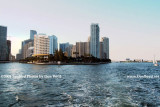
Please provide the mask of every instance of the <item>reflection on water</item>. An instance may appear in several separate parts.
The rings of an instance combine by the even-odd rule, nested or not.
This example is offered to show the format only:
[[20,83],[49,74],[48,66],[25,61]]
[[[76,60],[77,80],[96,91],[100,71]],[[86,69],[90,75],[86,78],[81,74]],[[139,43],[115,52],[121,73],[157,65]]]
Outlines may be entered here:
[[0,107],[20,107],[18,106],[27,107],[36,107],[34,106],[43,107],[65,107],[63,106],[72,107],[145,107],[145,106],[149,107],[160,106],[160,87],[159,78],[154,78],[150,79],[144,78],[127,78],[127,76],[142,75],[160,75],[160,67],[155,67],[150,63],[116,63],[97,65],[65,65],[61,66],[57,65],[34,65],[30,64],[10,63],[6,63],[4,64],[0,64],[0,75],[61,75],[61,78],[21,78],[15,79],[7,78],[9,79],[4,78],[0,78]]

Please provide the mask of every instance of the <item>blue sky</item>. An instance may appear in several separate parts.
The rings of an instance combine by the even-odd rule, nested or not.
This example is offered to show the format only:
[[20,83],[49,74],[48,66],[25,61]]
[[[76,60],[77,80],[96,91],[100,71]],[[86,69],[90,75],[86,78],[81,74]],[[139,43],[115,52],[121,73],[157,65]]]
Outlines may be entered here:
[[48,35],[56,35],[58,38],[58,42],[69,42],[73,44],[77,41],[87,41],[87,39],[90,34],[90,23],[99,23],[100,29],[100,35],[101,37],[105,36],[110,38],[110,53],[111,59],[116,60],[123,60],[126,58],[137,59],[141,58],[146,59],[153,59],[153,55],[156,55],[156,59],[160,59],[160,23],[160,0],[0,0],[0,25],[4,25],[8,27],[8,39],[12,39],[12,54],[16,54],[21,45],[21,41],[29,38],[29,32],[31,29],[35,30],[39,33],[45,33]]

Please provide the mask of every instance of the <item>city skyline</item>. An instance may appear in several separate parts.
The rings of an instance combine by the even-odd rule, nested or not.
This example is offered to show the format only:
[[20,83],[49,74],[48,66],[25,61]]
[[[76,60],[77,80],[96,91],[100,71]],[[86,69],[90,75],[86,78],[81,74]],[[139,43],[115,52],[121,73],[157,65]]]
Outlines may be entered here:
[[[154,1],[138,0],[134,0],[129,1],[125,0],[119,1],[118,0],[112,1],[107,0],[97,1],[76,1],[76,2],[72,0],[68,1],[53,1],[49,0],[45,1],[40,0],[30,1],[32,0],[24,1],[17,0],[13,1],[6,0],[2,2],[0,8],[0,15],[1,19],[0,24],[1,25],[7,26],[8,34],[8,39],[12,41],[12,54],[15,55],[20,47],[22,41],[29,38],[29,31],[33,29],[39,32],[46,33],[50,35],[56,35],[58,38],[58,42],[62,43],[67,42],[74,44],[78,41],[87,41],[88,36],[90,36],[90,32],[89,27],[91,23],[98,23],[101,29],[100,33],[100,37],[110,37],[110,58],[113,60],[124,60],[125,58],[138,59],[153,59],[153,55],[156,55],[156,59],[160,59],[160,53],[159,49],[160,47],[159,43],[160,37],[159,27],[160,21],[159,22],[160,14],[158,11],[160,8],[158,5],[160,1],[156,0]],[[34,5],[38,2],[38,3],[35,7]],[[45,8],[38,8],[42,6]],[[83,8],[80,7],[83,6]]]

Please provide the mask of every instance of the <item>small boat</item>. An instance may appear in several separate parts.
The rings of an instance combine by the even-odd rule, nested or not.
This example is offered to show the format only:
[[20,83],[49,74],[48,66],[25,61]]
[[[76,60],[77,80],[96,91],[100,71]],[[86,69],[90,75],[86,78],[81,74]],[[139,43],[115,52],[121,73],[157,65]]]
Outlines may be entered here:
[[153,64],[155,65],[153,66],[159,66],[157,62]]
[[154,66],[159,66],[157,61],[155,59],[155,55],[154,58],[153,62]]

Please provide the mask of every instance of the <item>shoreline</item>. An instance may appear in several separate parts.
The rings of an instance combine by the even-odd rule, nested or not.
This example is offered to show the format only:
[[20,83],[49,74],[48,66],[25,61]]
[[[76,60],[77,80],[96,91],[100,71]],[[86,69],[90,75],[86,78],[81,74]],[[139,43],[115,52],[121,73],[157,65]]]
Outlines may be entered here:
[[12,63],[17,61],[0,61],[0,63]]
[[104,64],[113,63],[111,62],[87,62],[89,63],[83,62],[73,62],[69,63],[63,62],[57,63],[59,62],[46,62],[48,63],[44,62],[38,62],[40,63],[32,62],[23,62],[19,61],[21,62],[15,61],[0,61],[0,63],[16,63],[14,62],[21,63],[29,64],[42,65],[97,65]]
[[[58,63],[31,63],[27,62],[27,64],[31,64],[40,65],[94,65],[107,64],[112,62],[103,62],[89,63],[62,63],[64,62]],[[21,63],[23,62],[18,62]]]

